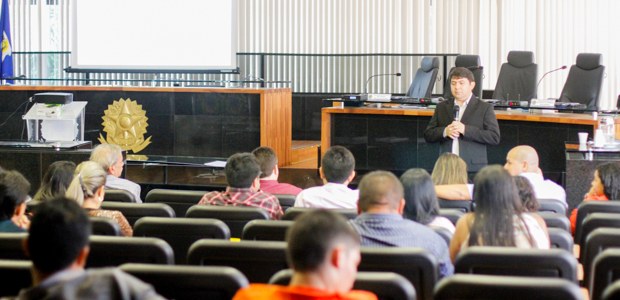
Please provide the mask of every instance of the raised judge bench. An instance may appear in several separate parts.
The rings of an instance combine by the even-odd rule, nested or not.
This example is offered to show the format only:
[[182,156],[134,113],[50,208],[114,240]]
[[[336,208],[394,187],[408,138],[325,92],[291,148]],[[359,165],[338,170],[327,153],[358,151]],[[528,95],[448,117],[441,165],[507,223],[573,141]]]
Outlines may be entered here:
[[[406,108],[337,107],[326,107],[322,109],[321,148],[323,153],[332,145],[342,145],[351,150],[356,160],[356,168],[361,172],[380,169],[393,171],[399,174],[408,169],[418,167],[431,171],[439,155],[439,143],[426,143],[422,135],[433,114],[433,109],[419,108],[414,109]],[[578,141],[578,132],[589,132],[591,137],[598,121],[589,114],[560,113],[544,114],[515,111],[495,111],[500,128],[501,138],[499,146],[487,146],[489,164],[504,164],[507,152],[515,146],[525,144],[533,146],[538,152],[540,159],[540,165],[545,177],[561,184],[565,183],[566,162],[565,155],[565,141]]]

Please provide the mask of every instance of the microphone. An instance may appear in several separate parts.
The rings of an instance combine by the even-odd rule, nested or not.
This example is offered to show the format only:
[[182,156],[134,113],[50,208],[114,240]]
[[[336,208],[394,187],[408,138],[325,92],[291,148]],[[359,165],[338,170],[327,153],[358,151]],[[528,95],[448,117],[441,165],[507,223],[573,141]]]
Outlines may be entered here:
[[540,84],[545,77],[549,74],[557,71],[566,69],[567,67],[568,66],[564,65],[560,67],[547,72],[540,78],[536,86],[536,91],[537,91]]
[[455,102],[453,109],[453,113],[454,119],[455,121],[459,121],[459,118],[460,106],[458,106]]
[[395,76],[400,77],[402,74],[399,72],[395,73],[388,73],[371,75],[367,80],[365,84],[365,87],[364,94],[368,94],[368,85],[370,80],[375,77],[384,76]]

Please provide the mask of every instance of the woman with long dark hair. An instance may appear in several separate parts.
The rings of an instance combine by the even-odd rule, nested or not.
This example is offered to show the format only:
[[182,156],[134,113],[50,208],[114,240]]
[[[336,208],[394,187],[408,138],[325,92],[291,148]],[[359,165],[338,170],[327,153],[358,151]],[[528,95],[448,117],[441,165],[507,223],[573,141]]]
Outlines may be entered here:
[[447,218],[439,216],[439,206],[432,179],[426,170],[418,168],[414,168],[406,171],[400,178],[404,188],[405,205],[403,215],[406,218],[428,226],[444,228],[453,234],[456,228]]
[[76,167],[76,163],[69,161],[57,161],[49,165],[43,178],[40,186],[33,199],[33,201],[46,201],[60,196],[64,196],[68,187],[73,179],[73,175]]

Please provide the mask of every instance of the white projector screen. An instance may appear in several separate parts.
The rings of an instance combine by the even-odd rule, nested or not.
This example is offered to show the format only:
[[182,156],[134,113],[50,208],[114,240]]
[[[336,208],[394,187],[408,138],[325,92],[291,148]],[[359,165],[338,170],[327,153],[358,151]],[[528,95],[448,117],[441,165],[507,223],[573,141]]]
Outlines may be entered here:
[[236,55],[237,47],[236,0],[78,0],[74,2],[71,66],[68,71],[93,70],[124,70],[149,71],[166,70],[211,71],[218,70],[229,72],[237,68]]

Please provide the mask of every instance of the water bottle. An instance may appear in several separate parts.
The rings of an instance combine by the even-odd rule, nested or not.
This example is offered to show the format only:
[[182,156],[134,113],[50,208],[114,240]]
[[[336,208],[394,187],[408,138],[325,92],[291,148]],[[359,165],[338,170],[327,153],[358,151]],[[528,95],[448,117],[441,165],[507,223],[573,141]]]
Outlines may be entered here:
[[607,116],[600,118],[599,126],[605,138],[605,145],[613,145],[615,142],[615,128],[614,119],[611,117]]

